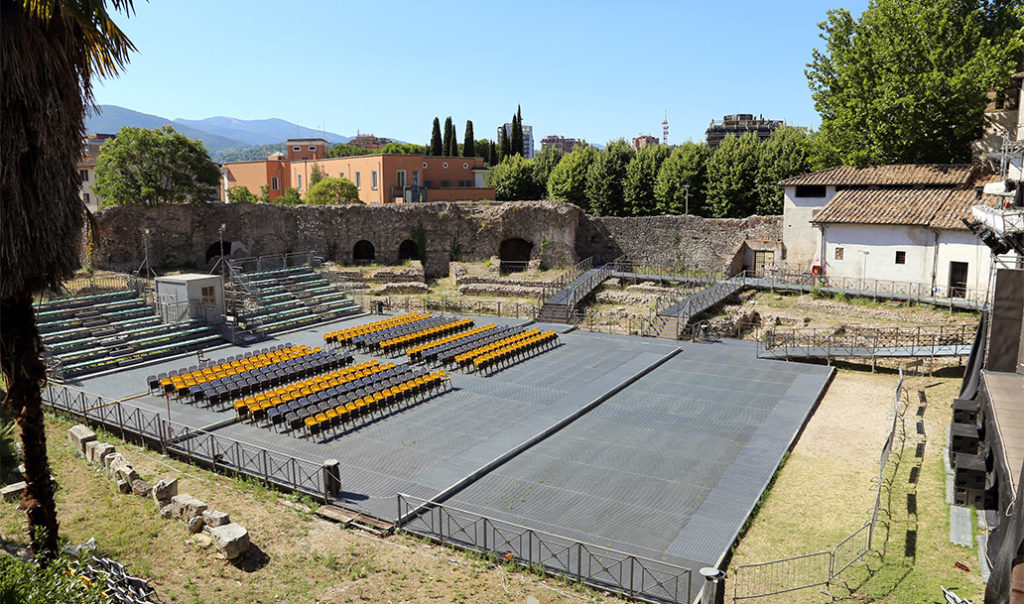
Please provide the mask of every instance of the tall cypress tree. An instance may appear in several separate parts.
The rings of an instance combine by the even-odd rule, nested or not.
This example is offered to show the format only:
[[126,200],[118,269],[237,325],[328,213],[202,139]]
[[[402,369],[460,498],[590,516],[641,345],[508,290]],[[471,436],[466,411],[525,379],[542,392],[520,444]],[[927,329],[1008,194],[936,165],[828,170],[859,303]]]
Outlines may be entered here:
[[452,127],[452,120],[451,116],[448,116],[445,121],[443,135],[442,154],[446,156],[450,155]]
[[509,139],[507,135],[506,129],[503,124],[499,131],[499,161],[503,160],[510,155],[510,148]]
[[429,155],[434,156],[440,156],[443,152],[439,118],[435,117],[433,122],[433,126],[429,151]]
[[463,157],[475,157],[476,154],[473,128],[473,124],[471,120],[467,120],[464,134]]
[[493,166],[498,163],[498,159],[497,146],[493,141],[489,141],[488,150],[487,160],[489,165]]
[[447,156],[456,157],[460,155],[459,150],[459,145],[457,141],[457,132],[456,128],[453,123],[450,129],[450,148]]
[[518,114],[514,114],[512,120],[512,134],[510,144],[511,154],[522,155],[523,145],[523,138],[521,124],[520,125]]

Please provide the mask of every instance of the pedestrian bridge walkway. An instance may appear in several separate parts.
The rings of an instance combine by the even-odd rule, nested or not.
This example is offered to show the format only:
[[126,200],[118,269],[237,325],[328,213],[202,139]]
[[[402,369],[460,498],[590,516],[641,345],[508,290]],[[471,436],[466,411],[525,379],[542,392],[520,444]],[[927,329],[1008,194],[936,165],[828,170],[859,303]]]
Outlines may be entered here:
[[969,355],[975,339],[976,326],[964,324],[957,326],[886,328],[856,328],[767,330],[758,339],[757,357],[762,358],[791,359],[894,358],[924,358],[960,356]]

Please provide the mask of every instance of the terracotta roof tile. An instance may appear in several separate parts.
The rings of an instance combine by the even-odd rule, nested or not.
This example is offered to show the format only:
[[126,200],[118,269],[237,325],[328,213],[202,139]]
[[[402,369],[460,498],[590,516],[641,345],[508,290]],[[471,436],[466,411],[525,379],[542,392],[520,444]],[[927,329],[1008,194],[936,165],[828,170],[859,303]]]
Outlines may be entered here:
[[1006,199],[986,194],[979,201],[974,191],[961,189],[873,190],[850,189],[838,192],[812,221],[817,224],[863,224],[920,226],[939,229],[967,230],[960,219],[971,217],[971,206],[981,204],[996,206]]
[[975,168],[968,164],[899,164],[863,167],[849,166],[839,166],[790,178],[780,182],[780,186],[811,185],[860,186],[903,186],[926,185],[966,186],[971,183],[975,175]]

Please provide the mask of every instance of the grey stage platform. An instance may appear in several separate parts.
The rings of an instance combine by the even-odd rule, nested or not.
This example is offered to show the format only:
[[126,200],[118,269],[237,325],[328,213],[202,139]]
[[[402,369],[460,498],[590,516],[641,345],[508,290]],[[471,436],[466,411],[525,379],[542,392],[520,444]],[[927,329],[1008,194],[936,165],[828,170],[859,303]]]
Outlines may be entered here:
[[[831,368],[756,358],[755,344],[735,341],[701,344],[573,331],[560,335],[560,346],[486,377],[451,371],[453,390],[319,443],[243,423],[218,428],[215,433],[314,461],[334,458],[341,461],[344,505],[391,521],[397,517],[397,492],[425,498],[433,497],[505,453],[658,364],[663,363],[564,428],[455,493],[447,504],[584,541],[692,568],[716,564],[726,552],[829,379]],[[115,400],[144,391],[146,375],[194,364],[194,356],[85,380],[83,389]],[[277,336],[279,341],[322,346],[322,334],[339,327],[378,320],[380,316],[367,316]],[[231,415],[172,402],[172,419],[198,428]],[[163,398],[142,396],[129,404],[167,407]],[[231,347],[206,354],[211,360],[243,350]],[[476,322],[524,323],[513,319],[481,317]]]

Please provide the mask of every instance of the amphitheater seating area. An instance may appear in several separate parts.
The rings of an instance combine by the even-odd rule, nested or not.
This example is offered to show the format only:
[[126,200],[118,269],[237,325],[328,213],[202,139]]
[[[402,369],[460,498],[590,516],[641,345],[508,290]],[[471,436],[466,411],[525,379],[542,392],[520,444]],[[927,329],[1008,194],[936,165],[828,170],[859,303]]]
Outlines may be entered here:
[[257,333],[267,334],[333,320],[360,312],[360,308],[347,294],[315,273],[309,266],[302,266],[243,274],[244,288],[251,293],[252,301],[236,313],[234,319],[241,328]]
[[133,291],[126,290],[112,293],[59,299],[40,303],[37,307],[37,323],[49,362],[63,378],[75,377],[211,346],[223,342],[214,328],[200,318],[170,323],[161,322],[144,300]]

